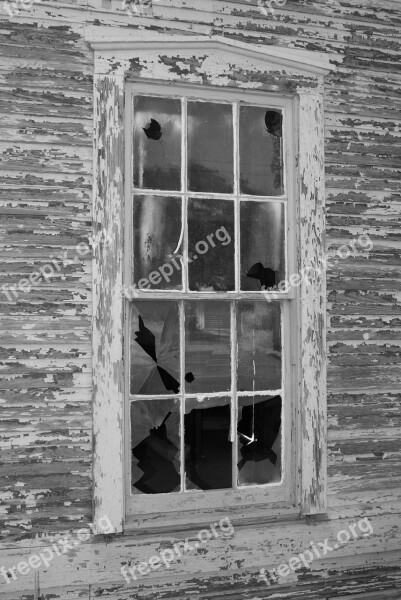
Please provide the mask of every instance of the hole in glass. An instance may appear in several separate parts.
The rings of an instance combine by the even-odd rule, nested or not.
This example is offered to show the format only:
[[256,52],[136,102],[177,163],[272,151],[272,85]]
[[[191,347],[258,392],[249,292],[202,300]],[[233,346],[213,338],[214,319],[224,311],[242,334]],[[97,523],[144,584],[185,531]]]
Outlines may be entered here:
[[184,424],[185,436],[185,457],[186,489],[199,489],[203,490],[232,488],[232,443],[230,439],[230,398],[206,398],[201,402],[196,399],[186,399]]
[[238,398],[238,455],[239,459],[238,466],[238,485],[266,484],[281,481],[281,397],[277,396],[269,398],[258,396]]
[[171,399],[138,401],[131,402],[132,481],[133,493],[155,494],[175,492],[180,490],[180,439],[179,435],[180,419],[179,401]]
[[[254,195],[276,196],[284,194],[283,181],[283,166],[282,119],[280,111],[267,110],[263,107],[247,106],[240,106],[240,191],[245,194]],[[271,113],[275,113],[279,116],[274,117]]]
[[285,280],[285,208],[282,202],[267,202],[243,201],[240,205],[240,213],[241,265],[241,289],[250,291],[270,288]]
[[134,103],[133,133],[134,137],[134,187],[166,190],[180,190],[181,186],[181,104],[180,100],[147,96],[135,96]]

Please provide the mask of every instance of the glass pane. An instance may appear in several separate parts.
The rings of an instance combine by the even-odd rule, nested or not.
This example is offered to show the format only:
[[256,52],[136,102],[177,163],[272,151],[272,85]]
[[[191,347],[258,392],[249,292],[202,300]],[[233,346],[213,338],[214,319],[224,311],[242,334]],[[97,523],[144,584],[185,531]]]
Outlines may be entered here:
[[131,355],[130,386],[131,394],[142,394],[147,395],[157,394],[164,395],[168,392],[178,394],[180,385],[179,366],[180,359],[179,342],[179,319],[178,302],[168,301],[147,300],[133,302],[131,310]]
[[[182,289],[181,263],[177,260],[172,263],[173,253],[178,250],[181,243],[182,222],[181,217],[181,198],[165,198],[148,195],[135,197],[133,207],[134,237],[133,241],[134,261],[134,281],[137,287],[144,287],[148,289]],[[148,282],[140,281],[147,278]]]
[[141,96],[135,96],[134,101],[134,187],[167,190],[181,190],[181,102],[177,99],[171,99]]
[[232,443],[230,439],[230,398],[206,398],[202,400],[194,399],[187,399],[185,405],[184,429],[185,433],[185,455],[186,489],[199,489],[203,490],[232,488]]
[[167,493],[180,490],[180,404],[178,400],[169,399],[157,400],[135,401],[131,404],[132,488],[133,493],[144,493],[148,494]]
[[189,289],[195,291],[222,291],[233,290],[235,286],[234,261],[234,205],[232,201],[226,200],[211,200],[191,199],[188,206],[188,232],[190,261],[188,266],[189,272]]
[[281,336],[280,307],[278,301],[269,305],[267,301],[240,301],[237,306],[237,331],[238,353],[238,381],[237,385],[239,391],[250,391],[275,390],[281,388]]
[[228,104],[221,104],[206,102],[188,102],[188,182],[189,190],[199,192],[233,193],[233,135],[232,106]]
[[185,307],[186,352],[185,356],[186,386],[186,393],[201,392],[212,392],[229,391],[231,387],[230,333],[230,302],[200,301],[198,302],[186,302]]
[[246,194],[275,196],[284,194],[283,179],[283,159],[282,116],[281,111],[251,106],[240,106],[240,192]]
[[285,281],[285,209],[282,203],[247,201],[249,202],[241,202],[240,210],[241,268],[241,290],[258,290],[272,288],[281,281]]
[[281,481],[281,453],[282,449],[281,428],[281,397],[277,396],[268,398],[257,396],[238,398],[238,485],[266,484]]

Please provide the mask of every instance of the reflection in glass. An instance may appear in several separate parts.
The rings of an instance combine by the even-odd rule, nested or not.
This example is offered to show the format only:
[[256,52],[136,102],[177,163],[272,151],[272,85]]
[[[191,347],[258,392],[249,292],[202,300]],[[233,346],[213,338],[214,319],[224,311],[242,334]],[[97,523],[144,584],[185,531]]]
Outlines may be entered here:
[[278,301],[269,304],[265,301],[240,301],[237,305],[237,331],[238,353],[238,378],[237,385],[239,391],[250,391],[275,390],[281,388],[281,336],[280,307]]
[[186,340],[185,371],[193,374],[194,380],[186,385],[186,393],[201,392],[214,392],[227,391],[231,389],[230,335],[230,302],[200,301],[198,302],[186,302],[185,307],[185,324]]
[[266,202],[244,201],[240,204],[241,252],[241,290],[253,290],[268,289],[285,280],[285,207],[281,202]]
[[271,483],[281,481],[281,450],[282,446],[281,431],[281,397],[277,396],[268,398],[260,396],[238,397],[238,485],[250,485]]
[[177,394],[179,390],[179,361],[180,357],[179,342],[179,323],[178,302],[171,301],[145,300],[131,303],[131,327],[130,386],[131,394],[141,394],[145,395],[173,393]]
[[188,205],[188,245],[191,261],[188,266],[189,272],[189,289],[195,291],[222,291],[233,290],[235,286],[234,263],[234,205],[232,201],[226,200],[216,200],[190,199]]
[[134,96],[134,115],[133,119],[134,137],[134,187],[165,190],[181,190],[181,100],[143,96]]
[[[249,106],[240,106],[240,187],[241,193],[255,195],[277,196],[284,194],[283,181],[283,153],[282,120],[280,112],[261,107]],[[278,112],[276,122],[270,118],[272,112]]]
[[174,265],[181,265],[178,261],[172,264],[170,255],[179,248],[181,232],[181,200],[177,198],[167,198],[148,195],[135,197],[133,208],[134,238],[134,280],[136,284],[143,278],[147,278],[152,271],[157,272],[152,277],[150,288],[163,289],[182,289],[182,279],[181,270]]
[[185,457],[186,489],[199,489],[203,490],[231,488],[232,484],[232,443],[230,439],[230,398],[206,398],[201,401],[194,399],[186,399],[185,404],[184,429],[185,433]]
[[132,489],[134,493],[144,493],[148,494],[167,493],[180,490],[180,405],[178,400],[170,399],[159,400],[133,401],[131,405]]
[[190,102],[188,104],[188,170],[189,190],[199,192],[233,193],[233,137],[232,106],[228,104],[222,104],[207,102]]

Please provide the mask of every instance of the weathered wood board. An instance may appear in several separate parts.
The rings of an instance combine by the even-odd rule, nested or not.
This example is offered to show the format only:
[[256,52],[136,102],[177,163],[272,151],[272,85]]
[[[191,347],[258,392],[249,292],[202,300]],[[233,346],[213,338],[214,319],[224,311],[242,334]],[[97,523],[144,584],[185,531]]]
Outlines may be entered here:
[[[0,420],[1,467],[0,476],[0,567],[19,563],[44,543],[39,536],[77,530],[92,520],[92,271],[91,254],[79,255],[77,245],[88,242],[92,236],[93,54],[84,39],[86,25],[120,28],[140,35],[164,32],[182,35],[223,35],[232,40],[328,53],[337,68],[325,81],[325,147],[327,251],[330,265],[327,272],[328,436],[328,520],[311,525],[282,514],[279,527],[255,511],[256,526],[241,526],[241,512],[232,518],[237,530],[230,543],[210,542],[199,557],[189,557],[133,587],[127,586],[118,570],[125,561],[145,559],[163,545],[163,514],[158,527],[108,539],[83,542],[75,552],[59,558],[53,570],[40,570],[40,592],[44,598],[72,599],[109,598],[247,598],[370,599],[401,598],[400,546],[401,446],[401,313],[400,308],[401,248],[400,216],[401,136],[401,4],[395,0],[288,0],[263,15],[256,0],[161,0],[153,3],[153,14],[128,14],[119,2],[72,0],[64,3],[40,1],[11,18],[1,5],[0,56],[0,328],[1,341]],[[271,587],[257,580],[257,570],[278,564],[308,546],[310,540],[321,541],[347,524],[369,515],[375,531],[371,539],[361,539]],[[60,255],[64,266],[47,281],[11,298],[1,290],[3,285],[13,286]],[[8,600],[41,598],[32,573],[9,585],[0,577],[0,593]],[[201,69],[199,65],[179,61],[167,66],[175,73]],[[356,251],[346,258],[338,257],[338,249],[354,240]],[[360,236],[369,236],[372,248],[357,243]],[[188,535],[177,527],[177,538]],[[247,75],[233,72],[233,80]]]

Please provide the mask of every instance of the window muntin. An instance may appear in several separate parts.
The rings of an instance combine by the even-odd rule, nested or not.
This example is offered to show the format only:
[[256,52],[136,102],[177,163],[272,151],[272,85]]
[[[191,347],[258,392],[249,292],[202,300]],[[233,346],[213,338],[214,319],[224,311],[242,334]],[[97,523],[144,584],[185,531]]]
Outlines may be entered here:
[[[283,443],[284,430],[288,428],[288,386],[284,380],[283,363],[287,362],[289,332],[288,301],[285,293],[275,292],[278,299],[267,303],[260,284],[272,285],[286,279],[288,268],[288,198],[283,194],[288,185],[284,151],[291,113],[288,103],[265,99],[246,101],[180,97],[168,98],[138,91],[133,100],[133,172],[131,224],[133,258],[128,269],[131,283],[147,277],[166,263],[176,263],[169,279],[153,277],[152,283],[138,288],[129,313],[131,434],[128,445],[132,460],[132,493],[169,494],[194,490],[264,488],[283,483],[284,448]],[[169,484],[153,476],[158,459],[150,457],[156,438],[170,460],[169,467],[163,470],[161,462],[157,471],[179,473],[180,485],[173,475]],[[136,341],[140,316],[163,353],[155,360]],[[251,138],[245,127],[253,117],[263,123],[260,134],[250,127],[261,155],[269,157],[270,163],[254,165],[249,159]],[[138,441],[138,424],[133,419],[148,421],[148,436]],[[144,481],[144,472],[138,469],[138,452],[143,455],[141,465],[155,486],[152,491]],[[226,246],[207,237],[224,227]],[[150,408],[144,417],[131,406],[137,402]],[[214,445],[219,464],[209,470]],[[180,187],[176,185],[178,155],[180,159]],[[159,187],[150,188],[150,172]],[[207,251],[202,255],[205,245],[194,248],[200,240],[207,243]],[[261,444],[249,443],[253,435],[260,438]],[[167,341],[165,331],[173,331],[173,340]],[[271,112],[279,116],[278,123],[271,120]],[[181,136],[181,149],[177,150],[177,136]],[[262,239],[266,231],[272,232],[267,241]],[[264,418],[271,424],[259,429]],[[173,147],[171,161],[165,150]],[[177,425],[177,402],[181,419]],[[144,439],[150,445],[144,453]],[[147,381],[143,382],[145,372],[150,373]],[[138,366],[141,351],[143,364]]]

